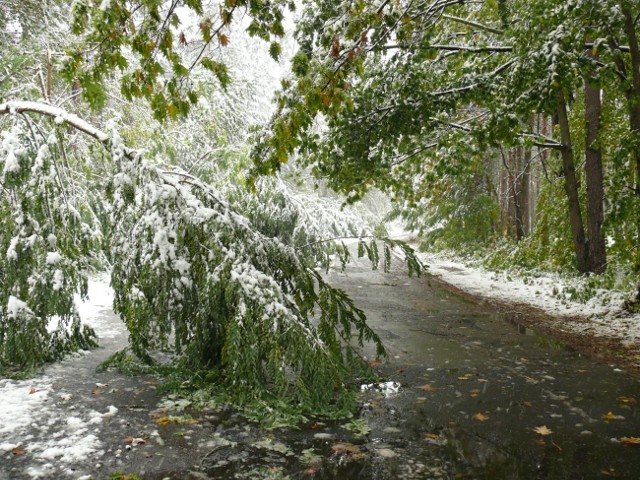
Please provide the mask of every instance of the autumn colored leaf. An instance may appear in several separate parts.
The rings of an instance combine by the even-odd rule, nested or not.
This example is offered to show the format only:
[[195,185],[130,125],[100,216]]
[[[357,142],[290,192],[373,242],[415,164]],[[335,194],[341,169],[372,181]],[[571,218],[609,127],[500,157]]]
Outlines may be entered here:
[[430,392],[436,390],[431,383],[427,383],[418,388],[420,388],[425,391]]
[[164,416],[156,419],[155,422],[158,426],[165,426],[171,423],[172,422],[172,418],[168,416]]
[[229,38],[228,36],[224,34],[220,34],[219,37],[219,42],[222,47],[227,46],[229,43]]
[[622,439],[622,443],[626,445],[640,445],[640,437],[623,437]]
[[603,420],[607,421],[618,420],[624,420],[624,417],[620,415],[617,415],[610,411],[605,415],[603,415]]
[[357,446],[353,444],[349,443],[337,443],[332,446],[331,449],[334,453],[359,453],[361,449]]
[[146,441],[142,438],[127,436],[125,439],[125,443],[129,445],[133,445],[134,446],[146,444]]
[[22,455],[27,453],[29,452],[21,447],[13,447],[11,451],[13,455]]
[[91,392],[92,395],[100,395],[104,392],[103,389],[95,387]]
[[346,462],[354,461],[358,461],[364,459],[365,455],[361,451],[359,447],[350,443],[340,443],[334,444],[331,448],[333,454],[343,455],[346,456]]
[[481,390],[479,389],[475,389],[471,390],[470,396],[474,398],[478,396],[481,392]]
[[31,395],[37,392],[38,390],[36,388],[32,387],[29,392],[29,395]]
[[538,434],[544,436],[550,435],[554,432],[544,425],[543,426],[535,427],[533,430]]
[[180,32],[179,37],[179,42],[180,44],[185,46],[188,45],[188,42],[184,33],[185,32]]
[[377,357],[373,360],[368,362],[370,366],[374,367],[382,363],[382,359],[379,357]]
[[334,38],[332,42],[331,49],[331,55],[335,58],[339,57],[340,53],[340,42],[338,38]]
[[473,419],[483,422],[488,420],[491,417],[482,414],[481,412],[477,413],[473,416]]
[[616,399],[620,402],[625,404],[636,403],[636,399],[634,397],[630,396],[620,396]]

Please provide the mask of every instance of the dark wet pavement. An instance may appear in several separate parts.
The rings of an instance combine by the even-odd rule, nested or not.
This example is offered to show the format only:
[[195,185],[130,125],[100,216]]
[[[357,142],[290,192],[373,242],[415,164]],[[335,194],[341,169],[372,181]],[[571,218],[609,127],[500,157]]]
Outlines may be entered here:
[[[640,478],[640,445],[626,445],[622,439],[640,436],[640,422],[637,403],[640,399],[640,384],[637,379],[611,366],[596,363],[533,331],[509,324],[483,306],[471,303],[439,287],[438,282],[431,278],[407,279],[400,270],[375,278],[368,270],[364,261],[335,276],[335,285],[343,287],[368,314],[370,324],[381,336],[390,356],[389,362],[380,368],[390,379],[402,384],[400,391],[385,398],[373,398],[370,407],[362,412],[372,429],[368,442],[388,445],[397,456],[386,464],[377,478],[538,478],[542,479],[595,478]],[[390,426],[400,430],[392,435],[384,432]]]
[[[330,275],[332,283],[348,291],[368,315],[371,326],[382,336],[390,358],[376,367],[392,384],[369,388],[363,392],[363,406],[356,420],[323,423],[312,419],[297,430],[262,430],[235,412],[215,407],[194,411],[187,403],[163,399],[152,376],[129,377],[115,372],[94,373],[95,365],[127,340],[125,331],[106,340],[106,348],[46,369],[54,401],[54,392],[72,392],[72,398],[55,406],[64,417],[35,425],[23,446],[31,452],[23,455],[1,454],[0,478],[21,480],[35,477],[30,467],[43,465],[37,449],[29,446],[56,432],[68,431],[64,412],[84,419],[83,412],[107,412],[111,405],[119,410],[112,418],[103,418],[92,432],[100,441],[95,450],[70,465],[52,457],[50,474],[39,478],[108,478],[117,471],[149,479],[231,478],[397,479],[464,478],[475,479],[553,479],[640,478],[640,445],[625,445],[623,438],[640,437],[640,384],[637,379],[610,366],[593,362],[534,332],[512,325],[490,311],[488,306],[474,304],[447,291],[431,278],[408,278],[401,263],[397,261],[391,274],[372,272],[366,261],[357,261],[344,272]],[[127,437],[144,439],[144,444],[127,446]],[[120,322],[105,310],[103,321]],[[95,394],[95,382],[110,385]]]

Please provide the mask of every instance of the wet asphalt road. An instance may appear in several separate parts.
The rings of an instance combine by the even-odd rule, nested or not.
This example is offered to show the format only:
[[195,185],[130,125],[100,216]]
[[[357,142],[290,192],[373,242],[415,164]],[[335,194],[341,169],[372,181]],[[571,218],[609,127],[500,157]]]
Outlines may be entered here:
[[[397,465],[386,468],[388,478],[430,478],[437,477],[574,479],[591,478],[640,478],[640,445],[629,445],[622,439],[640,436],[640,418],[638,411],[640,384],[637,379],[611,366],[597,363],[565,348],[561,343],[508,323],[485,306],[474,304],[439,287],[438,281],[428,277],[408,279],[398,267],[390,274],[372,275],[364,261],[359,261],[343,273],[334,275],[334,284],[343,287],[367,313],[370,325],[378,332],[387,348],[390,361],[380,368],[403,386],[398,393],[382,400],[363,413],[372,426],[372,439],[378,435],[398,453]],[[383,437],[385,424],[399,428],[395,443]]]
[[[48,389],[46,418],[35,417],[33,425],[0,440],[0,444],[22,440],[27,454],[0,453],[0,478],[20,480],[34,478],[34,472],[44,472],[40,478],[76,479],[89,474],[95,479],[107,479],[116,472],[133,473],[144,479],[251,478],[425,479],[432,478],[553,479],[640,478],[640,445],[626,445],[623,438],[640,437],[640,382],[624,372],[577,355],[556,342],[510,324],[484,306],[471,303],[438,286],[436,279],[407,277],[402,263],[396,261],[391,274],[372,272],[367,262],[358,260],[343,272],[330,274],[331,283],[348,291],[368,315],[370,323],[383,339],[390,357],[376,367],[394,383],[391,389],[373,388],[363,392],[363,405],[356,422],[317,422],[312,419],[298,430],[263,431],[232,411],[216,409],[193,411],[178,404],[158,405],[163,398],[156,390],[156,379],[144,376],[129,377],[116,372],[95,373],[95,368],[107,355],[127,344],[124,328],[104,340],[102,349],[46,368],[43,376],[24,383],[24,388],[41,385]],[[70,462],[55,454],[43,459],[43,450],[52,435],[82,440],[67,418],[91,419],[91,412],[108,412],[111,405],[119,409],[113,417],[105,417],[85,433],[96,436],[95,449]],[[127,437],[143,438],[146,443],[127,448]],[[121,323],[107,309],[99,321]],[[96,393],[95,383],[109,384]],[[163,415],[176,420],[162,422]],[[60,393],[72,395],[62,401]]]

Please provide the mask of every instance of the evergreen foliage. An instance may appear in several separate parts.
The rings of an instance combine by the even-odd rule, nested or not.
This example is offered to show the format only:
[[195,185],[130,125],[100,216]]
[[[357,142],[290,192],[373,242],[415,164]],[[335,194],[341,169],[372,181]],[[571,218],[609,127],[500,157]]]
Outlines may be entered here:
[[0,371],[13,367],[24,369],[57,359],[72,351],[96,345],[94,333],[87,326],[82,326],[75,305],[74,294],[86,295],[87,274],[100,258],[101,228],[98,219],[88,205],[82,189],[78,184],[87,181],[81,169],[84,162],[65,146],[61,127],[40,125],[35,120],[14,114],[2,120],[2,143],[0,147],[0,186],[2,193],[0,200],[0,341]]

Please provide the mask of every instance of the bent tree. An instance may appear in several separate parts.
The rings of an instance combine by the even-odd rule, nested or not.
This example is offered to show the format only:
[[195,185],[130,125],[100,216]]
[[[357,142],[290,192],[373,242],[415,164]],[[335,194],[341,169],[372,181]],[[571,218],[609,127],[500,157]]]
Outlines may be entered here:
[[[0,216],[3,220],[2,247],[7,254],[1,261],[0,366],[38,364],[75,348],[85,348],[94,342],[90,331],[81,329],[73,301],[73,293],[86,294],[86,274],[92,261],[104,256],[112,266],[111,282],[115,291],[114,308],[129,328],[132,351],[147,362],[153,362],[153,351],[170,348],[176,355],[176,362],[191,368],[211,371],[237,403],[260,401],[269,404],[285,401],[308,411],[326,412],[347,407],[352,399],[348,385],[351,375],[363,368],[356,348],[371,341],[378,355],[386,354],[379,338],[366,324],[364,314],[343,291],[331,287],[316,269],[320,249],[298,249],[276,237],[266,236],[246,217],[236,212],[217,189],[149,154],[127,148],[115,129],[108,134],[57,107],[31,102],[10,102],[0,105],[0,113],[4,114],[0,185],[4,193]],[[389,267],[392,247],[399,246],[409,255],[411,271],[419,271],[419,264],[404,244],[387,240],[380,260],[375,242],[361,247],[374,263]],[[69,140],[78,141],[76,131],[94,138],[97,144],[74,152]],[[57,319],[58,325],[51,334],[46,328]],[[90,192],[106,192],[105,197],[95,197]],[[31,355],[37,347],[44,355]]]

